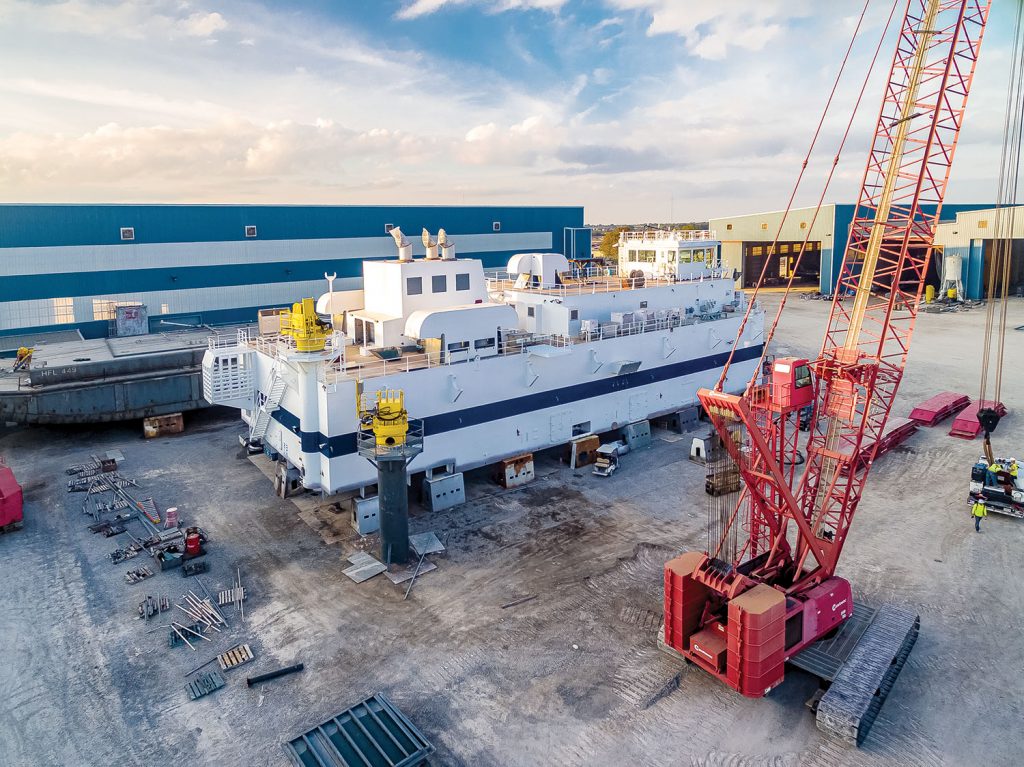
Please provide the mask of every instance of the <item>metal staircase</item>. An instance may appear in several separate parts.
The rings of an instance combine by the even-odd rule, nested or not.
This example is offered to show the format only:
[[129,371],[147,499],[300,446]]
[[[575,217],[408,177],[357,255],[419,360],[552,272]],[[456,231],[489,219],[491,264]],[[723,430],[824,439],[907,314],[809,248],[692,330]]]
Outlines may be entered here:
[[257,393],[257,400],[250,426],[249,443],[253,444],[262,441],[268,430],[273,412],[279,409],[282,398],[287,386],[286,382],[278,365],[274,365],[271,375],[271,383],[266,393],[261,392]]

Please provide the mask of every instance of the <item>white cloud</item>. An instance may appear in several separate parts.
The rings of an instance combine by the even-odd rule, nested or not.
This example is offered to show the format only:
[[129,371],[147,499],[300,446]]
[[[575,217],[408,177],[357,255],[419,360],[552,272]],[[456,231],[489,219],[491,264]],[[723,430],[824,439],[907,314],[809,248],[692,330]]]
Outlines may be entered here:
[[568,0],[413,0],[399,10],[395,17],[402,19],[412,19],[438,12],[446,7],[473,5],[478,5],[491,12],[500,12],[514,10],[538,9],[556,11],[562,7]]
[[177,194],[186,193],[195,178],[216,178],[226,186],[272,177],[279,180],[306,179],[321,183],[347,179],[354,182],[368,174],[367,167],[410,166],[424,159],[427,141],[403,132],[383,129],[355,133],[327,119],[308,124],[289,121],[261,125],[239,120],[224,120],[199,128],[176,128],[165,125],[131,126],[109,123],[85,134],[16,133],[0,139],[0,184],[36,191],[58,185],[64,189],[114,183],[121,185],[169,185]]
[[216,33],[228,29],[229,22],[221,13],[202,10],[191,10],[191,3],[168,0],[126,0],[119,2],[97,2],[93,0],[61,0],[51,3],[41,4],[24,0],[3,0],[2,7],[7,13],[6,24],[24,23],[33,26],[45,26],[52,31],[67,33],[81,37],[104,37],[136,40],[158,38],[172,39],[182,37],[209,38]]
[[[461,203],[584,204],[590,221],[656,220],[676,216],[691,219],[783,205],[851,29],[827,16],[803,18],[807,0],[750,2],[607,0],[622,10],[596,33],[566,13],[557,17],[560,37],[622,35],[605,55],[562,59],[545,82],[517,83],[508,57],[489,65],[453,64],[424,41],[419,49],[362,34],[328,20],[265,8],[246,0],[112,0],[68,0],[40,5],[22,0],[0,0],[0,104],[0,199],[15,201],[106,201],[125,200],[359,203]],[[977,189],[986,174],[1005,95],[1006,60],[990,35],[979,68],[958,165]],[[882,84],[870,86],[864,114],[849,145],[832,199],[850,200],[856,187]],[[455,0],[492,12],[514,7],[562,8],[557,0]],[[632,34],[637,9],[650,14],[649,34],[679,36],[652,41]],[[440,0],[406,0],[405,10],[426,13],[442,8]],[[777,43],[799,22],[801,38],[779,53]],[[830,121],[822,140],[829,161],[838,126]],[[660,67],[643,54],[655,48],[671,51]],[[846,90],[836,98],[838,119],[853,100]],[[866,65],[859,53],[849,65],[855,81]],[[811,166],[808,190],[824,175]],[[950,190],[960,201],[977,194]],[[548,65],[537,46],[538,67]]]
[[219,31],[227,29],[228,23],[219,12],[206,13],[198,12],[190,15],[178,23],[187,35],[198,37],[209,37]]
[[715,0],[689,0],[684,3],[673,0],[608,0],[614,7],[624,10],[638,10],[650,13],[652,18],[648,31],[648,35],[673,34],[683,37],[691,53],[704,59],[719,60],[725,58],[731,46],[751,51],[760,51],[793,21],[808,16],[813,8],[807,0],[759,0],[755,3]]
[[565,129],[555,118],[535,113],[514,124],[501,127],[493,121],[475,126],[465,134],[464,141],[457,154],[459,160],[469,165],[482,166],[526,167],[533,166],[543,159],[552,157],[567,137]]

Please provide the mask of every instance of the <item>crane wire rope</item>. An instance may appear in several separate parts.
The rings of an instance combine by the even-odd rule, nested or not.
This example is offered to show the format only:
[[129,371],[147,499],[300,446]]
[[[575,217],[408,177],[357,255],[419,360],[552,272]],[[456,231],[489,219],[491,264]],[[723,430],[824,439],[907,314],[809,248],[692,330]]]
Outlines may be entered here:
[[[832,104],[869,7],[872,0],[865,0],[847,48],[799,171],[771,245],[770,245],[758,279],[748,301],[748,305],[738,329],[737,339],[741,338],[766,277],[770,261],[768,256],[776,254],[780,238]],[[896,8],[901,0],[895,0],[861,90],[861,97],[877,60],[881,46],[892,20]],[[715,387],[715,391],[722,391],[738,344],[733,344]],[[811,232],[812,222],[791,275],[782,302],[783,307],[791,285]],[[765,336],[761,357],[763,363],[771,337]],[[827,186],[815,210],[813,220],[817,220]],[[778,312],[775,321],[771,327],[772,334],[778,325]],[[838,159],[838,152],[829,179],[834,172]],[[846,135],[850,134],[848,125]],[[854,120],[851,114],[850,124]],[[755,371],[760,369],[760,362]],[[858,96],[857,105],[861,102]]]
[[[1012,246],[1020,168],[1021,141],[1024,134],[1024,44],[1022,38],[1024,4],[1017,3],[1011,68],[1009,73],[999,173],[996,215],[996,236],[991,246],[992,260],[989,269],[984,343],[981,367],[979,406],[984,408],[987,403],[993,406],[1000,401],[1004,359]],[[994,382],[991,402],[987,400],[990,367],[995,345]],[[997,324],[997,302],[999,306],[999,316]]]
[[[782,300],[764,342],[760,359],[753,371],[751,381],[757,380],[771,340],[777,328],[795,277],[827,193],[834,176],[860,106],[897,9],[903,0],[893,0],[886,22],[880,34],[869,66],[861,83],[857,98],[848,118],[844,133],[835,154],[798,255],[789,276]],[[738,534],[735,529],[741,500],[736,502],[732,516],[725,515],[722,502],[709,499],[708,510],[708,552],[715,551],[717,557],[729,536]],[[837,77],[798,177],[772,246],[773,252],[776,248],[782,229],[819,134],[870,2],[866,1]],[[743,328],[764,280],[768,263],[767,259],[749,302],[747,311],[736,337],[742,337]],[[715,390],[721,391],[736,347],[734,344]],[[726,471],[725,465],[718,467],[718,473]],[[712,476],[716,473],[713,467],[709,467]],[[803,459],[793,465],[803,465]]]
[[[766,335],[761,357],[762,363],[767,353],[768,345],[773,338],[792,289],[793,283],[811,236],[815,224],[819,215],[853,126],[882,47],[898,7],[903,0],[894,0],[887,20],[879,37],[871,63],[867,70],[832,163],[824,184],[799,252],[788,278],[785,290],[768,333]],[[761,362],[753,373],[752,382],[756,380]]]

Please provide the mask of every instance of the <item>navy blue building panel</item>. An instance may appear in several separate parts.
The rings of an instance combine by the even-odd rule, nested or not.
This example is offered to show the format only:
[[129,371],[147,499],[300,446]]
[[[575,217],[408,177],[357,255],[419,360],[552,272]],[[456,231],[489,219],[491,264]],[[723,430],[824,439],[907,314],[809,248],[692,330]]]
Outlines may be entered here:
[[[836,204],[833,240],[835,245],[831,253],[831,265],[823,263],[821,271],[821,291],[825,293],[833,293],[839,280],[842,263],[849,240],[856,204]],[[941,221],[953,220],[958,212],[991,208],[992,204],[944,204],[942,208]],[[927,214],[934,214],[935,205],[923,205],[922,210]]]
[[516,252],[561,252],[572,258],[589,257],[591,232],[584,227],[582,207],[504,206],[358,206],[118,205],[0,205],[0,336],[29,331],[76,328],[89,338],[104,334],[118,304],[142,303],[157,327],[200,322],[209,324],[252,320],[259,308],[284,305],[326,291],[325,273],[337,275],[336,291],[360,288],[363,260],[394,258],[396,248],[388,230],[399,226],[414,246],[414,254],[423,255],[420,233],[425,227],[434,237],[442,227],[455,244],[458,258],[480,258],[485,268],[502,268]]

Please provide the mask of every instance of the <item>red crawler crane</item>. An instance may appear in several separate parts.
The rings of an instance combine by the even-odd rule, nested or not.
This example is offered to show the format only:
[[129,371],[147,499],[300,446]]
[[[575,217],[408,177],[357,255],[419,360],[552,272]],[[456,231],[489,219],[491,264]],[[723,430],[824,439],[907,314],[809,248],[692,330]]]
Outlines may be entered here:
[[[767,376],[759,372],[739,397],[722,391],[726,370],[716,388],[697,393],[742,479],[742,492],[708,551],[684,554],[665,565],[665,645],[748,697],[762,697],[783,681],[786,661],[813,670],[832,685],[818,703],[818,725],[858,744],[863,740],[917,636],[918,616],[888,605],[875,613],[854,608],[849,582],[834,574],[901,379],[981,40],[991,0],[908,0],[821,352],[815,360],[775,359]],[[855,648],[846,658],[832,655],[815,643],[848,627],[856,627]],[[799,411],[813,405],[801,472]],[[868,461],[858,457],[866,446]]]

